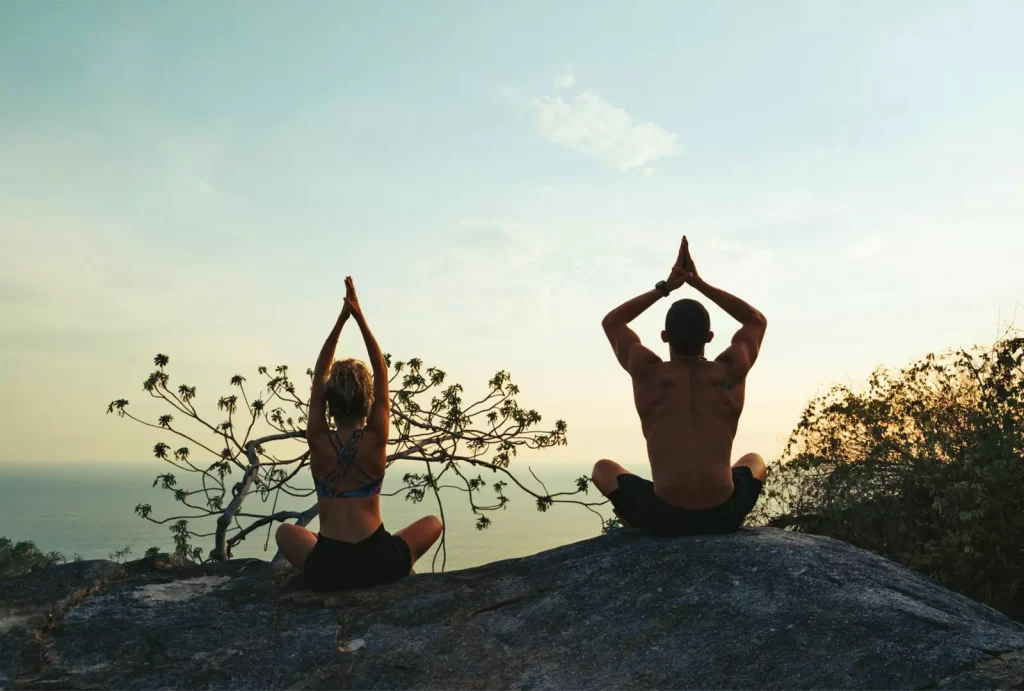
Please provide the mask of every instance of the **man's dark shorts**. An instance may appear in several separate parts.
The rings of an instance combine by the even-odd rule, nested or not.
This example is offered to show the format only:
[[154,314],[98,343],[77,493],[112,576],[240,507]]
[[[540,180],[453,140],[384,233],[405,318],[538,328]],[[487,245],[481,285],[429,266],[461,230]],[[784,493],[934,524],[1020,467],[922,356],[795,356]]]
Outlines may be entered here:
[[762,482],[753,476],[749,467],[739,466],[732,469],[734,493],[727,501],[716,507],[696,510],[679,508],[666,502],[655,494],[653,483],[633,474],[622,474],[617,477],[618,487],[608,497],[620,517],[631,527],[653,535],[664,536],[673,536],[729,533],[738,530],[747,515],[753,509],[762,490]]

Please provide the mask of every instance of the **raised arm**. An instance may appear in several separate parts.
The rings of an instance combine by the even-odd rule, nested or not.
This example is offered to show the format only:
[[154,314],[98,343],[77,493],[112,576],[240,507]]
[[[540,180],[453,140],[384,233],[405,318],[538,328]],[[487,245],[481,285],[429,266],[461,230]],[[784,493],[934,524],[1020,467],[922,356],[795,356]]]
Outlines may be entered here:
[[733,337],[731,345],[716,359],[732,366],[739,374],[744,375],[751,369],[757,357],[766,329],[767,321],[763,314],[743,300],[705,282],[698,274],[692,259],[689,254],[688,242],[684,235],[683,246],[684,261],[683,272],[683,280],[688,283],[740,323],[741,327]]
[[609,312],[602,321],[602,326],[606,335],[621,366],[632,375],[636,376],[642,372],[646,365],[660,362],[660,358],[642,344],[640,337],[627,325],[665,295],[661,291],[654,289],[631,299]]
[[641,375],[650,366],[661,362],[661,358],[643,345],[638,335],[627,325],[658,301],[683,285],[683,272],[678,262],[673,268],[668,279],[654,289],[637,296],[617,307],[607,314],[602,322],[603,329],[612,346],[620,365],[634,377]]
[[368,416],[366,426],[374,435],[381,446],[387,445],[390,431],[390,396],[388,376],[388,369],[381,350],[366,321],[359,304],[351,277],[347,277],[346,282],[347,293],[346,303],[359,327],[367,350],[367,357],[372,369],[374,381],[374,401]]
[[329,430],[326,415],[326,403],[324,393],[326,381],[334,358],[338,341],[343,327],[352,312],[347,301],[323,345],[314,368],[313,375],[307,425],[307,441],[312,442],[322,434],[326,434]]

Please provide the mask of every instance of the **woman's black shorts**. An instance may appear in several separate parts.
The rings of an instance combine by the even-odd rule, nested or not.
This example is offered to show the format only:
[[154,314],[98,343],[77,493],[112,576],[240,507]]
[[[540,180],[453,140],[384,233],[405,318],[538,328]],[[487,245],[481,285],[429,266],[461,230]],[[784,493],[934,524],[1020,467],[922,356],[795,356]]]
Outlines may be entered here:
[[397,580],[410,574],[412,566],[410,549],[404,540],[387,532],[382,524],[372,535],[357,543],[344,542],[318,535],[317,543],[305,561],[303,570],[307,584],[314,590],[327,591],[368,587]]

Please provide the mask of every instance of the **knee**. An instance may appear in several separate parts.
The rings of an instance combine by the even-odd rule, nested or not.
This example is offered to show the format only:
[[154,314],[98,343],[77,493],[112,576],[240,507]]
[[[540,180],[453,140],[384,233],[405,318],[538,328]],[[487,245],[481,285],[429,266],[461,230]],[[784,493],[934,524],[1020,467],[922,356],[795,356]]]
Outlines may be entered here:
[[279,548],[281,547],[283,543],[287,541],[293,532],[293,526],[286,523],[280,524],[275,532],[275,540]]
[[591,475],[591,477],[596,483],[599,478],[605,478],[613,472],[616,465],[614,462],[608,459],[601,459],[595,463]]
[[753,476],[758,479],[764,482],[766,478],[767,470],[766,464],[762,456],[756,453],[750,453],[742,457],[738,463],[750,468]]
[[443,531],[443,522],[435,515],[431,515],[421,519],[425,528],[433,538],[434,541],[440,536]]
[[616,463],[608,459],[602,459],[595,463],[591,476],[592,481],[600,491],[606,493],[617,484],[617,478],[621,471],[620,466]]

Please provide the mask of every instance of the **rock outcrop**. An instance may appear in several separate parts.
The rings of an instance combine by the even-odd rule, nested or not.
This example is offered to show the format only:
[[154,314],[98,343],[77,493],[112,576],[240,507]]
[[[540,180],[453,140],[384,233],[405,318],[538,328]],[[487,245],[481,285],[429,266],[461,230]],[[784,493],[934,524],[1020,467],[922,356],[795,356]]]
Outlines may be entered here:
[[124,565],[100,561],[74,563],[0,582],[0,688],[700,688],[1024,688],[1024,626],[886,560],[836,540],[760,528],[720,537],[654,539],[622,531],[532,556],[445,574],[422,574],[373,590],[324,595],[303,590],[294,573],[255,559],[187,566],[157,557]]

